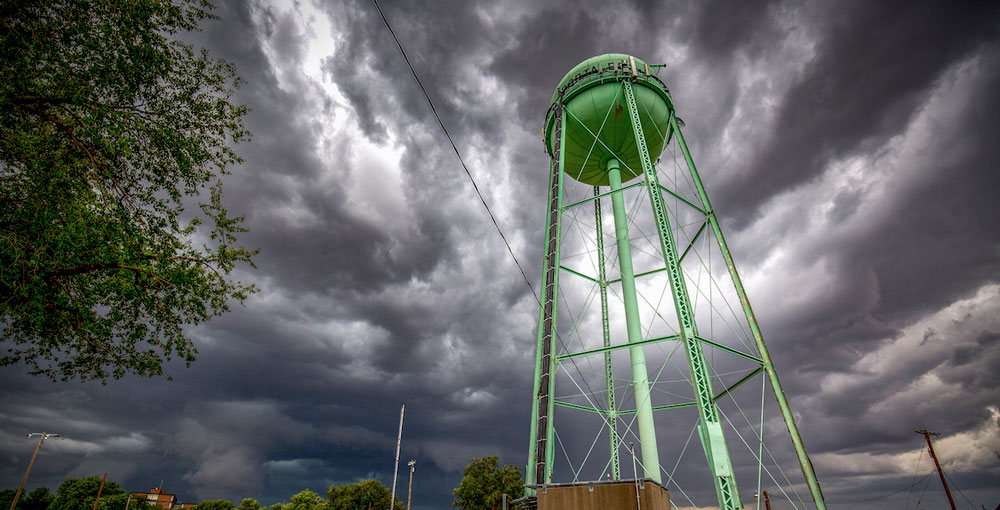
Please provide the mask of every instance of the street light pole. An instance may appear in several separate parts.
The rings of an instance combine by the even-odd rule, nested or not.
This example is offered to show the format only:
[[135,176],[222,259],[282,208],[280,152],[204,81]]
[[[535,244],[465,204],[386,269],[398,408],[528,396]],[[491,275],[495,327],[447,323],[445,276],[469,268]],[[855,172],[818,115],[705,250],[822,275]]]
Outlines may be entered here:
[[24,488],[27,479],[36,457],[44,441],[48,437],[52,437],[54,440],[59,438],[58,434],[48,434],[44,433],[30,433],[26,436],[30,438],[36,435],[40,436],[39,442],[37,444],[28,466],[14,497],[9,510],[14,510],[20,496]]
[[412,460],[407,464],[410,468],[409,485],[408,491],[407,506],[407,510],[410,510],[411,497],[412,493],[412,485],[413,475],[415,467],[416,460]]
[[394,473],[391,492],[389,510],[394,510],[395,506],[395,500],[396,482],[401,441],[401,436],[405,409],[405,405],[401,405],[399,428],[397,439],[397,445],[394,466]]

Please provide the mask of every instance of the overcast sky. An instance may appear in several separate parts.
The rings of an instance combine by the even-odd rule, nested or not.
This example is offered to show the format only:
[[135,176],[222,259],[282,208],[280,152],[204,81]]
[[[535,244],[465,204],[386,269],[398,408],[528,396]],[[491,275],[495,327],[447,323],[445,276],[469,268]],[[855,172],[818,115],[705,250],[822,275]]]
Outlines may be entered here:
[[[829,503],[874,500],[840,508],[928,508],[946,505],[936,477],[905,489],[932,471],[916,428],[940,432],[936,445],[960,508],[1000,505],[1000,146],[1000,5],[993,2],[851,1],[827,2],[472,2],[457,0],[386,2],[386,12],[534,287],[540,282],[548,159],[538,135],[554,86],[573,65],[596,54],[621,51],[658,64],[686,126],[685,134],[734,253]],[[526,463],[537,306],[370,1],[218,1],[215,19],[187,39],[236,64],[245,81],[236,98],[252,108],[246,120],[255,138],[237,148],[245,160],[225,181],[229,212],[247,216],[246,245],[261,248],[256,270],[240,273],[261,289],[245,306],[190,331],[201,353],[190,369],[171,363],[172,381],[131,378],[107,383],[50,383],[14,366],[0,369],[0,488],[16,488],[33,448],[25,432],[54,431],[67,439],[45,443],[27,485],[55,488],[64,478],[108,474],[128,490],[143,491],[161,484],[183,502],[254,497],[270,505],[301,491],[373,477],[390,484],[400,403],[407,404],[401,460],[417,459],[413,501],[416,509],[447,508],[468,459],[492,454],[520,467]],[[712,507],[715,495],[694,486],[695,504]],[[751,500],[754,481],[740,481],[744,501]],[[697,451],[684,461],[704,466]]]

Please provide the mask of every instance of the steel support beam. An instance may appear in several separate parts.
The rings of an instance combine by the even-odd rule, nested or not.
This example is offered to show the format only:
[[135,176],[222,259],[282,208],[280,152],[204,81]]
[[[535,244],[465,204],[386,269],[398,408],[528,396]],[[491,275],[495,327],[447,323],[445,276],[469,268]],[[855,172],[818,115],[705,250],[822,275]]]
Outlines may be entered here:
[[664,205],[659,183],[649,155],[645,137],[641,124],[631,83],[626,81],[623,85],[628,113],[638,149],[663,255],[667,270],[681,338],[686,353],[695,399],[698,405],[700,422],[698,429],[713,478],[720,506],[723,510],[736,510],[742,508],[730,458],[715,403],[710,374],[698,334],[696,323],[677,249]]
[[611,469],[612,480],[620,480],[620,474],[618,424],[611,346],[608,301],[603,224],[603,219],[599,186],[594,186],[595,235],[597,248],[598,272],[602,320],[603,345],[606,350],[604,354],[607,402],[607,413],[606,418],[608,422]]

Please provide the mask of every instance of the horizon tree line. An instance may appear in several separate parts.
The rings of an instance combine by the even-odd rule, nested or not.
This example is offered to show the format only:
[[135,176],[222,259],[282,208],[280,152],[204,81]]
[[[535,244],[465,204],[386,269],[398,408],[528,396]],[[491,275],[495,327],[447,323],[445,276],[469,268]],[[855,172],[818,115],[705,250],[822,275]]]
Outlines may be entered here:
[[[243,498],[239,504],[226,499],[202,500],[194,506],[194,510],[385,510],[390,508],[390,490],[375,478],[329,486],[324,497],[308,488],[292,495],[288,501],[265,505],[253,498]],[[158,506],[148,503],[144,498],[134,497],[135,491],[127,492],[114,480],[106,480],[101,490],[101,477],[95,475],[83,478],[67,478],[53,494],[48,487],[38,487],[23,495],[13,510],[94,510],[97,499],[97,510],[158,510]],[[504,493],[510,502],[524,495],[522,472],[518,467],[507,465],[500,467],[497,455],[471,459],[465,469],[459,486],[453,490],[454,497],[453,506],[465,510],[499,510]],[[0,510],[9,509],[14,496],[14,489],[0,490]],[[391,510],[406,510],[406,505],[398,493]]]

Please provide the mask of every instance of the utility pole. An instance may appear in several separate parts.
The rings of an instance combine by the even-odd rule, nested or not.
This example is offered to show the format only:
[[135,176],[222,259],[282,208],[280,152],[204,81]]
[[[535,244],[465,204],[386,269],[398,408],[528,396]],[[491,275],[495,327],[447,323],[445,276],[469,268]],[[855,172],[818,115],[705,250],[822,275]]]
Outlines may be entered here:
[[916,433],[921,434],[925,437],[929,450],[931,456],[935,464],[952,510],[956,510],[956,506],[948,485],[944,474],[934,450],[930,435],[939,436],[939,434],[934,432],[930,432],[926,429],[916,430]]
[[396,486],[401,439],[401,435],[403,423],[403,419],[405,410],[405,405],[401,405],[400,418],[397,440],[397,444],[394,467],[394,472],[389,510],[394,510]]
[[105,472],[100,484],[99,487],[93,508],[93,510],[97,510],[101,494],[106,480],[107,472]]
[[44,433],[30,433],[26,436],[30,438],[36,435],[40,435],[39,441],[29,462],[29,464],[14,497],[9,510],[14,510],[20,496],[24,488],[26,481],[38,453],[45,439],[49,437],[56,439],[60,438],[58,434],[49,434],[42,432]]
[[409,485],[408,491],[407,506],[407,510],[410,510],[411,497],[412,493],[412,485],[413,475],[415,467],[416,460],[412,460],[407,464],[410,468]]

